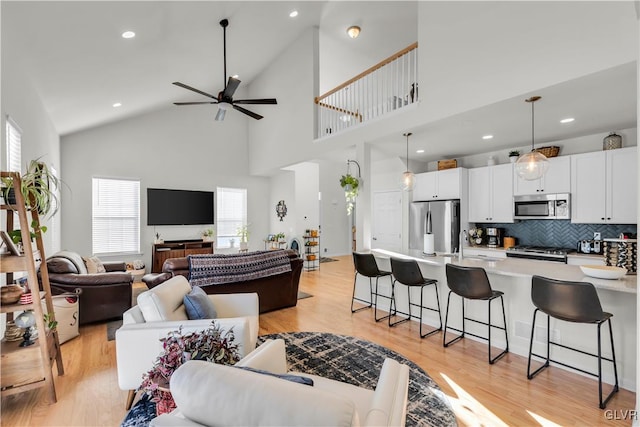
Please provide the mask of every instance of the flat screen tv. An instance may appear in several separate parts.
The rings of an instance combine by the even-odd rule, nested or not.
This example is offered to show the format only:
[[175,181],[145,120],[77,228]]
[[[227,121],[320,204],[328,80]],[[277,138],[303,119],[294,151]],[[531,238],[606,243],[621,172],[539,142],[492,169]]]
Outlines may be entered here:
[[214,192],[206,191],[177,190],[167,189],[147,188],[147,225],[185,225],[214,224]]

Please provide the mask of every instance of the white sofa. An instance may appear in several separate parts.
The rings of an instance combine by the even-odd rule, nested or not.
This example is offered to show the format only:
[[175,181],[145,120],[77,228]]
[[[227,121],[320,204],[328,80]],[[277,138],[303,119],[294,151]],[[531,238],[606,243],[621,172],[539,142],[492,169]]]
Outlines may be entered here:
[[[190,361],[178,368],[171,378],[170,388],[178,409],[151,420],[150,426],[160,427],[177,426],[344,426],[405,426],[408,391],[409,368],[391,359],[385,359],[375,391],[313,375],[289,372],[293,374],[310,378],[315,382],[312,387],[269,376],[232,367],[200,361]],[[287,373],[284,340],[269,340],[236,364],[279,374]]]
[[[131,308],[123,314],[123,326],[116,331],[116,349],[118,380],[119,387],[124,390],[129,390],[126,407],[130,408],[136,390],[141,384],[143,374],[152,368],[153,363],[162,350],[161,338],[166,337],[169,332],[177,330],[181,327],[184,332],[202,330],[211,325],[211,319],[188,320],[182,297],[191,291],[191,286],[184,276],[176,276],[137,297],[138,305]],[[255,349],[259,325],[259,302],[257,293],[248,293],[244,294],[224,294],[208,295],[217,310],[216,324],[220,325],[223,331],[227,331],[232,328],[239,347],[240,356],[243,357]]]

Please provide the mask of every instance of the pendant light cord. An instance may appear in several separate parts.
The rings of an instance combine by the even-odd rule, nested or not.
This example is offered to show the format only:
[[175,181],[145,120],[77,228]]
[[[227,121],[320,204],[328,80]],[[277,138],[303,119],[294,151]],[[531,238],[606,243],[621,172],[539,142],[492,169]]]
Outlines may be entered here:
[[531,103],[532,112],[531,115],[531,123],[532,143],[532,152],[535,151],[534,144],[535,139],[534,130],[534,124],[535,120],[534,117],[534,103],[540,99],[542,98],[539,96],[534,96],[532,97],[527,99],[524,101]]
[[409,132],[402,135],[406,136],[406,165],[407,171],[410,171],[408,157],[409,159],[408,152],[409,136],[411,136],[413,134]]

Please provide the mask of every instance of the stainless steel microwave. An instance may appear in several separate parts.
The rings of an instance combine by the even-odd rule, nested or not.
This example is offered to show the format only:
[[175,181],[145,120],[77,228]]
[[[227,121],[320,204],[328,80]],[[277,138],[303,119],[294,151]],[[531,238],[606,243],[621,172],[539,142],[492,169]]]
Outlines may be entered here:
[[540,194],[536,195],[514,196],[514,219],[570,219],[570,194]]

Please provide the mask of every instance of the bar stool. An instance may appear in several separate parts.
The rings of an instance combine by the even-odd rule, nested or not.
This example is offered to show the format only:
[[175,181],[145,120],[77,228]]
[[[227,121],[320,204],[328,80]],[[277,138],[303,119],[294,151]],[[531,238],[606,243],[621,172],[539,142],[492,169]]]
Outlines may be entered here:
[[[378,296],[389,298],[388,296],[378,294],[378,278],[388,276],[391,278],[391,272],[387,271],[379,270],[377,263],[373,254],[353,252],[353,258],[356,271],[355,273],[353,291],[351,305],[351,312],[354,313],[369,308],[374,307],[374,318],[376,322],[380,321],[390,316],[389,315],[378,318],[377,315],[377,300]],[[366,303],[365,301],[355,297],[356,282],[358,274],[369,278],[370,292],[370,298],[369,305],[355,309],[354,308],[354,300]],[[375,292],[373,291],[372,278],[375,278]]]
[[[594,285],[587,282],[578,282],[562,281],[539,276],[533,276],[531,293],[532,301],[536,308],[534,311],[528,360],[527,377],[529,381],[552,362],[563,366],[568,367],[598,378],[599,400],[599,407],[604,410],[607,403],[619,389],[611,320],[612,314],[603,311]],[[554,342],[550,340],[550,317],[568,322],[597,324],[598,350],[597,354],[590,353]],[[577,368],[573,366],[550,359],[550,345],[555,345],[570,350],[598,358],[598,370],[597,374]],[[547,314],[547,334],[546,357],[533,353],[532,349],[537,311]],[[613,363],[615,385],[604,401],[602,395],[602,359]],[[601,353],[601,326],[604,322],[608,323],[611,345],[612,359],[603,357]],[[545,363],[531,374],[531,355],[545,359]]]
[[[507,353],[509,348],[506,318],[503,299],[503,292],[492,290],[490,283],[485,270],[479,267],[467,267],[450,264],[446,264],[446,271],[447,281],[450,291],[448,295],[443,338],[443,346],[447,347],[452,344],[461,339],[467,334],[488,341],[488,358],[489,364],[493,364],[499,359]],[[488,322],[484,322],[474,319],[469,318],[465,316],[465,299],[474,300],[484,300],[488,302]],[[448,326],[448,315],[450,304],[450,298],[452,292],[456,294],[462,298],[462,330]],[[491,358],[491,328],[504,330],[505,334],[506,347],[503,351],[493,358]],[[491,324],[491,302],[499,297],[502,307],[503,321],[504,327]],[[479,336],[466,331],[465,324],[465,319],[488,327],[488,337]],[[462,334],[447,342],[446,339],[447,327]]]
[[[392,293],[390,305],[389,326],[394,326],[414,318],[419,319],[420,325],[420,337],[423,338],[442,330],[442,325],[437,280],[423,277],[417,262],[411,259],[405,259],[391,258],[392,273],[394,278],[392,282]],[[398,312],[395,300],[395,283],[398,282],[407,286],[409,313],[400,312],[400,313],[408,317],[392,322],[390,316],[396,316]],[[424,309],[426,309],[437,312],[440,324],[438,328],[423,334],[422,314]],[[424,288],[430,285],[434,285],[436,294],[437,308],[425,307],[423,302],[424,292]],[[420,305],[411,302],[411,288],[420,286]],[[411,313],[411,306],[419,307],[420,315],[416,316]]]

